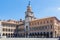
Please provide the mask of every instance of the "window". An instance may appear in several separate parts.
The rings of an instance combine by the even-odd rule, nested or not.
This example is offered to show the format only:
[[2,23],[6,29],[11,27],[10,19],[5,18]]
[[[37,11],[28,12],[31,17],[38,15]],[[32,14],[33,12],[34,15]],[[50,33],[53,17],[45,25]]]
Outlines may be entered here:
[[6,35],[7,37],[7,32]]
[[42,22],[39,23],[42,24]]
[[51,23],[54,21],[50,20]]
[[12,32],[11,34],[11,38],[13,36]]
[[51,28],[52,30],[52,26],[51,24]]
[[18,31],[24,31],[24,29],[18,29]]
[[5,25],[6,24],[2,24],[4,28]]
[[33,25],[33,23],[30,24]]
[[46,22],[49,23],[49,21]]
[[39,28],[41,31],[41,26]]
[[5,36],[5,33],[3,33],[3,36]]
[[48,26],[45,26],[45,29],[48,29]]
[[36,21],[35,24],[36,26]]
[[38,24],[39,26],[39,21]]
[[44,26],[42,26],[42,29],[44,29]]
[[55,32],[55,38],[56,36],[56,30]]
[[44,23],[45,25],[45,20]]
[[3,30],[4,31],[5,31],[4,27]]
[[29,24],[32,25],[32,23]]
[[10,29],[11,33],[13,30],[14,29]]
[[10,32],[8,35],[10,36]]
[[9,31],[10,31],[10,29],[6,30]]
[[28,30],[28,26],[26,26],[26,30]]

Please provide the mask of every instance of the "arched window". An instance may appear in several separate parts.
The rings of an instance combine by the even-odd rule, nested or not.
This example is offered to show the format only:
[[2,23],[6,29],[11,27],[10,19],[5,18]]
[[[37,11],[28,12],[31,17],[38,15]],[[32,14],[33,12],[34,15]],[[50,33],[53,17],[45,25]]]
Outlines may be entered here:
[[5,33],[3,33],[3,36],[5,36]]
[[28,30],[28,26],[26,26],[26,30]]

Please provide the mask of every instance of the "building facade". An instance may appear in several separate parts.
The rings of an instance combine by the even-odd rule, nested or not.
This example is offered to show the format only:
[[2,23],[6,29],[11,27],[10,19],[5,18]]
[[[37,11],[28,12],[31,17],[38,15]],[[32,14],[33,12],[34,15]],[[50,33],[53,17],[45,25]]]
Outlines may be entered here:
[[33,12],[32,11],[30,3],[30,1],[27,7],[27,9],[25,13],[25,20],[20,19],[19,21],[8,19],[10,20],[6,20],[2,21],[1,19],[0,24],[0,36],[3,37],[11,38],[15,37],[18,38],[16,37],[23,38],[47,38],[60,37],[60,20],[59,20],[55,17],[50,17],[39,19],[38,19],[35,17]]

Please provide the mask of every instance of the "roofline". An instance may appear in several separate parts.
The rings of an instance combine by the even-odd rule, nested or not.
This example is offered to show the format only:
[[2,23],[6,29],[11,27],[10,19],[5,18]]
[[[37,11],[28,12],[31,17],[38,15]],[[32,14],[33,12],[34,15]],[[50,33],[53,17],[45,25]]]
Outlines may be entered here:
[[[58,21],[60,22],[60,20],[58,20],[58,18],[54,16],[52,17],[47,17],[39,19],[33,20],[32,21],[42,20],[43,19],[54,18]],[[31,22],[31,21],[30,20],[30,22]]]

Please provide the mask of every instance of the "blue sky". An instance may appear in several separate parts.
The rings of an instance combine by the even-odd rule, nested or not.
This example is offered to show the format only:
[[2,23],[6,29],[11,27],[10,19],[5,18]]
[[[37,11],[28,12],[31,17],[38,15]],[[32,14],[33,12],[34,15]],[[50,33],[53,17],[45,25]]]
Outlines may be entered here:
[[[20,18],[24,19],[25,17],[25,11],[26,11],[29,0],[0,0],[0,19],[2,20],[6,20],[10,19],[19,20]],[[48,17],[55,16],[59,19],[60,19],[60,0],[31,0],[31,4],[32,10],[34,13],[35,17],[40,18]]]

